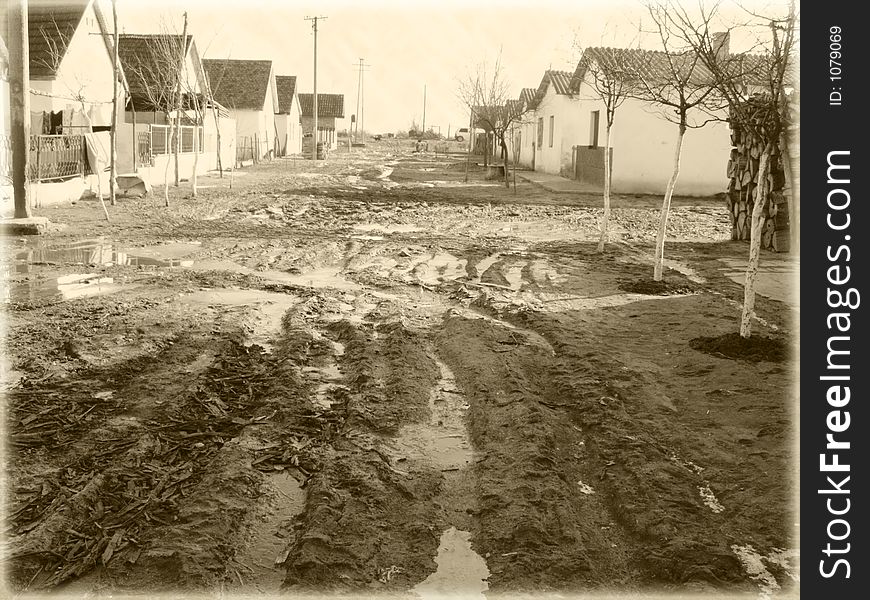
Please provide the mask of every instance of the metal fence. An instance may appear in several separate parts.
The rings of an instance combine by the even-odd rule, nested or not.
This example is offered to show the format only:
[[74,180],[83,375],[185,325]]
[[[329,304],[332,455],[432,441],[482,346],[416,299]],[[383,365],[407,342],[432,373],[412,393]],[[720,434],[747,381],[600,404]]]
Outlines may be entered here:
[[29,180],[43,181],[66,178],[78,175],[84,175],[89,173],[85,137],[81,135],[35,135],[30,137]]
[[[83,135],[31,135],[29,146],[29,161],[27,177],[29,181],[46,181],[66,178],[74,176],[91,174],[87,159],[85,139]],[[11,180],[12,176],[12,152],[11,137],[7,135],[0,135],[0,174],[3,178]]]
[[[151,155],[171,154],[175,145],[177,138],[177,130],[168,125],[157,125],[153,124],[149,126]],[[194,136],[197,136],[198,148],[201,152],[203,148],[203,128],[198,126],[183,126],[180,127],[181,131],[181,153],[190,153],[194,152]]]

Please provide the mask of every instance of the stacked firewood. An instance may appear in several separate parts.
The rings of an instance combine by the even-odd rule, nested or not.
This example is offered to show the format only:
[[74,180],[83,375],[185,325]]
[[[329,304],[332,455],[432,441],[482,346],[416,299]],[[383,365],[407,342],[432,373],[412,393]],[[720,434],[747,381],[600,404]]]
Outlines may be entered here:
[[[758,184],[759,166],[760,159],[765,143],[731,119],[731,138],[732,148],[728,165],[728,176],[730,180],[728,188],[728,200],[732,230],[732,240],[749,240],[751,236],[751,218]],[[762,237],[761,244],[762,248],[779,252],[789,251],[789,233],[788,192],[780,147],[777,143],[770,160],[770,168],[766,184],[768,188],[767,201],[763,211]]]

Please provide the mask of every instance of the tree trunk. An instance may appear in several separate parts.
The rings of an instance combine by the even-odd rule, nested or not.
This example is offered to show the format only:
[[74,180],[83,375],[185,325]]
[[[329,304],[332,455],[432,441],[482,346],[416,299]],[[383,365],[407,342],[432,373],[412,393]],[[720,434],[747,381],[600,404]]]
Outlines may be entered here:
[[672,195],[679,175],[682,144],[686,129],[684,124],[679,125],[678,136],[674,156],[674,166],[672,174],[668,182],[660,214],[660,221],[656,244],[655,254],[654,277],[654,281],[661,281],[663,277],[663,257],[667,223]]
[[216,130],[216,135],[217,165],[220,178],[223,178],[223,173],[221,151],[221,137],[218,112],[214,104],[213,97],[211,100],[211,108]]
[[116,4],[116,0],[112,0],[113,32],[113,94],[110,142],[111,149],[110,164],[110,203],[112,206],[116,205],[116,193],[117,171],[116,159],[117,155],[117,129],[118,121],[117,117],[118,107],[118,79],[119,75],[118,62],[118,44],[119,38]]
[[510,189],[509,169],[508,152],[507,146],[503,135],[502,134],[500,141],[502,153],[505,182],[506,189]]
[[194,127],[193,136],[193,146],[194,156],[191,180],[192,184],[192,197],[197,198],[197,185],[198,187],[197,172],[200,149],[199,146],[199,132],[196,127]]
[[176,127],[177,137],[175,145],[174,164],[175,187],[180,186],[179,156],[182,146],[181,123],[182,97],[182,77],[185,67],[185,61],[187,46],[186,42],[187,32],[187,13],[185,12],[179,60],[177,68],[176,91],[176,101],[175,105],[176,113],[175,121]]
[[169,194],[168,190],[169,184],[169,168],[171,161],[169,153],[169,145],[173,139],[174,127],[174,120],[170,118],[167,112],[167,119],[169,122],[169,126],[168,137],[166,146],[167,152],[167,159],[164,174],[164,203],[165,207],[169,208]]
[[611,210],[611,184],[610,151],[612,122],[608,122],[606,129],[606,137],[604,149],[604,181],[603,204],[604,204],[601,225],[600,237],[597,250],[600,254],[604,251],[606,242],[608,241],[610,212]]
[[759,160],[759,169],[756,190],[756,196],[751,217],[750,250],[744,285],[744,299],[740,325],[740,337],[749,338],[751,334],[751,319],[754,314],[755,294],[755,286],[759,267],[764,208],[768,197],[768,177],[773,143],[768,142],[765,146]]

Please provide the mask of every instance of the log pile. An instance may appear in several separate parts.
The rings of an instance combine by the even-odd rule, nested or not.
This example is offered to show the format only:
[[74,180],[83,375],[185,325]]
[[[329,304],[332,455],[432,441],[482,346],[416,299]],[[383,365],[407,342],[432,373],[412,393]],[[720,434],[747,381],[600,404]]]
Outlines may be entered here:
[[[758,181],[759,161],[765,143],[741,127],[731,118],[731,138],[732,148],[728,165],[728,176],[730,180],[728,188],[728,200],[732,230],[731,240],[749,240],[751,232],[751,218]],[[781,145],[777,143],[770,160],[770,170],[767,180],[768,189],[767,204],[764,208],[761,248],[784,253],[789,250],[789,227],[790,223],[788,207],[790,190],[786,184],[785,172],[782,160]]]

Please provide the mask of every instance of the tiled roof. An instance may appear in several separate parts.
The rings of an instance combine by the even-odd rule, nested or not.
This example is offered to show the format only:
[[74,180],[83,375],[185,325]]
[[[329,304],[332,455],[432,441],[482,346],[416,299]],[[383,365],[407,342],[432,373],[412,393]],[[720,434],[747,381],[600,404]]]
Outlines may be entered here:
[[[119,37],[118,52],[120,61],[129,82],[130,95],[135,110],[146,111],[164,111],[171,107],[174,83],[174,66],[165,66],[170,57],[181,53],[182,35],[164,34],[150,34],[144,35],[122,34]],[[192,36],[187,35],[185,47],[189,50],[192,43]]]
[[69,43],[90,3],[89,0],[31,0],[28,5],[29,68],[31,78],[53,78],[61,61],[65,55]]
[[296,94],[296,76],[276,76],[276,87],[278,99],[278,106],[276,109],[278,113],[290,113],[292,107],[293,99]]
[[544,75],[535,93],[532,105],[537,105],[543,98],[549,85],[552,83],[555,93],[562,95],[571,95],[573,92],[571,85],[572,81],[572,74],[566,71],[546,70]]
[[205,59],[202,62],[207,75],[213,96],[219,103],[232,110],[263,110],[272,74],[272,62],[268,60],[253,60]]
[[[592,47],[585,50],[572,77],[571,88],[575,93],[585,76],[589,65],[593,60],[605,69],[612,69],[625,74],[625,78],[641,78],[649,84],[663,84],[671,81],[673,70],[681,76],[688,76],[690,81],[699,84],[712,83],[713,75],[702,62],[689,53],[668,56],[664,51],[600,47]],[[761,83],[760,72],[764,66],[764,57],[752,54],[731,54],[729,58],[729,63],[740,70],[748,83]]]
[[[318,94],[318,117],[327,117],[344,118],[344,98],[343,94]],[[314,113],[313,110],[313,94],[309,93],[298,93],[300,103],[301,113],[303,117],[312,117]]]
[[520,93],[519,100],[523,102],[527,105],[531,104],[537,92],[536,88],[523,88]]

